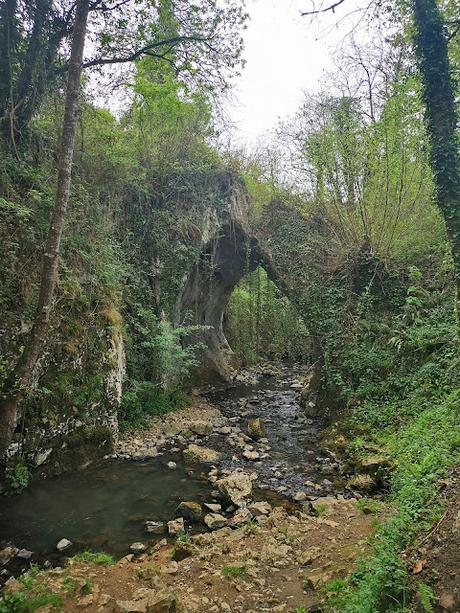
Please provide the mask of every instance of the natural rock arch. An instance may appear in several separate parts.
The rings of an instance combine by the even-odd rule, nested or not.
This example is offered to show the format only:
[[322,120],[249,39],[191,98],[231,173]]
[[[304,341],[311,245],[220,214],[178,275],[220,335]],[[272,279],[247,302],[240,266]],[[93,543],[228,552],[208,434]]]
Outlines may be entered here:
[[194,338],[203,343],[204,347],[200,354],[199,380],[212,379],[219,376],[225,379],[232,379],[240,365],[225,336],[223,328],[223,318],[231,295],[235,287],[244,276],[262,266],[273,281],[279,286],[283,286],[271,262],[269,255],[263,251],[257,239],[253,236],[238,222],[229,222],[221,227],[219,231],[205,244],[195,265],[189,273],[180,296],[179,309],[181,321],[191,314],[193,323],[207,327]]

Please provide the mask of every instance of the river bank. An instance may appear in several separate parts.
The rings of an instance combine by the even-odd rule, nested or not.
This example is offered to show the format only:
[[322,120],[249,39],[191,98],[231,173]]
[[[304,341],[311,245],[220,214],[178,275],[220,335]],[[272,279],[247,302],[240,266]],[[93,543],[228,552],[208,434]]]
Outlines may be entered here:
[[[351,571],[357,558],[369,550],[368,539],[374,531],[375,517],[356,507],[356,499],[343,500],[330,499],[318,509],[318,517],[302,512],[290,513],[281,507],[276,507],[234,528],[226,527],[171,543],[161,541],[139,556],[129,555],[109,566],[70,561],[65,567],[36,573],[30,582],[29,599],[38,593],[54,596],[55,605],[68,612],[85,610],[103,612],[160,612],[187,611],[224,613],[273,611],[284,612],[316,610],[326,598],[325,586],[333,590],[331,580],[343,577]],[[10,580],[5,593],[12,595],[25,588],[20,581]],[[54,605],[50,604],[39,611],[52,611]]]
[[[361,500],[365,492],[345,459],[324,444],[320,433],[331,423],[327,415],[311,418],[299,401],[304,371],[294,367],[274,366],[248,372],[230,388],[208,388],[204,395],[194,394],[191,405],[174,413],[151,419],[148,429],[122,434],[115,453],[78,474],[35,483],[28,491],[7,501],[1,515],[0,532],[5,557],[2,574],[7,594],[23,590],[23,583],[10,575],[18,576],[18,556],[24,550],[32,554],[21,563],[23,568],[36,561],[49,569],[36,573],[31,584],[59,596],[63,610],[134,611],[181,610],[177,608],[148,608],[155,592],[167,593],[171,605],[192,611],[289,611],[298,606],[317,606],[325,598],[324,585],[351,572],[355,559],[368,551],[367,540],[374,530],[374,514],[381,511],[380,502]],[[110,553],[116,564],[100,567],[71,557],[87,549]],[[72,543],[62,552],[56,553],[55,545],[63,537]],[[88,580],[92,583],[91,594],[80,591]],[[69,591],[69,584],[79,587]]]

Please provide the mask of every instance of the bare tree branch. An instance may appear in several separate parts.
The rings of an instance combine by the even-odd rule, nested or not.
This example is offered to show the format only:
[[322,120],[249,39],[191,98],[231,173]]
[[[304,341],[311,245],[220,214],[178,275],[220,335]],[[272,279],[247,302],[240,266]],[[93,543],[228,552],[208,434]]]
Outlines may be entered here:
[[165,46],[169,46],[168,52],[170,51],[179,44],[185,42],[200,42],[205,44],[209,49],[214,50],[214,49],[207,38],[194,36],[179,36],[149,44],[125,56],[108,58],[98,58],[87,62],[83,64],[83,68],[112,64],[128,63],[134,61],[142,56],[147,54],[152,55],[151,51]]
[[346,1],[347,0],[338,0],[338,1],[324,8],[305,12],[301,12],[301,16],[305,16],[316,15],[330,11],[335,14],[335,9]]

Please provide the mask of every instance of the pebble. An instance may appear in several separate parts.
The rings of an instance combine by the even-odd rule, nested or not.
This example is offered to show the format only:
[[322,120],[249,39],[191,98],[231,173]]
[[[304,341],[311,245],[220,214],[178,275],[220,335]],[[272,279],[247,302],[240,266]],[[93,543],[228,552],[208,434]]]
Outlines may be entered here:
[[172,470],[176,469],[177,467],[177,463],[173,461],[169,461],[167,464],[167,467]]

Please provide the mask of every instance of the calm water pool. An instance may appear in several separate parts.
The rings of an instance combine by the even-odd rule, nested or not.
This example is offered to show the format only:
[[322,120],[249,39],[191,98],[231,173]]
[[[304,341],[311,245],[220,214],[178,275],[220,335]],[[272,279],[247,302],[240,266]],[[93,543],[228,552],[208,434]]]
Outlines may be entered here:
[[166,468],[166,462],[174,458],[164,457],[143,462],[109,461],[73,474],[34,483],[21,494],[0,499],[0,542],[3,546],[8,542],[33,551],[37,557],[47,556],[55,551],[55,545],[63,536],[76,543],[72,553],[80,549],[102,550],[120,556],[126,553],[132,542],[147,539],[143,524],[147,520],[167,521],[173,517],[177,506],[183,500],[205,501],[209,498],[210,484],[199,474],[188,475],[183,465],[173,470]]

